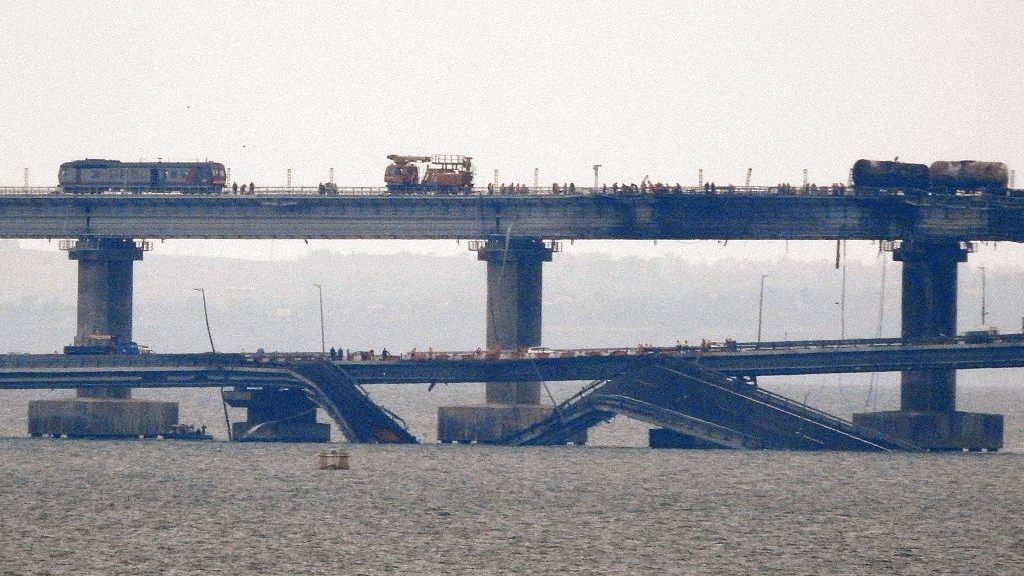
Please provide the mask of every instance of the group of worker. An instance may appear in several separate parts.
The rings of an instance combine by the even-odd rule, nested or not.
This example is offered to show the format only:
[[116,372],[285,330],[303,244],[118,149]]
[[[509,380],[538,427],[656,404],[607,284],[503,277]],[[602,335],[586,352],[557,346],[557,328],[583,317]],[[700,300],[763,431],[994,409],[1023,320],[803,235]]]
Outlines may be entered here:
[[232,192],[235,193],[247,194],[245,193],[251,194],[255,193],[255,186],[253,182],[248,183],[248,192],[245,184],[243,183],[240,188],[236,181],[232,185]]
[[503,183],[497,187],[492,183],[488,183],[487,188],[488,195],[495,195],[496,193],[500,195],[522,195],[531,193],[531,188],[524,184],[511,183],[507,185]]
[[777,194],[788,195],[798,195],[802,194],[811,195],[822,193],[826,195],[845,195],[847,191],[847,185],[840,183],[834,183],[829,186],[823,186],[819,188],[815,183],[806,183],[799,187],[795,187],[789,184],[781,183],[776,186]]
[[331,347],[329,353],[331,360],[345,360],[349,361],[356,360],[374,360],[379,359],[384,360],[388,360],[394,357],[386,348],[382,349],[379,355],[372,349],[365,351],[357,351],[353,352],[346,349]]

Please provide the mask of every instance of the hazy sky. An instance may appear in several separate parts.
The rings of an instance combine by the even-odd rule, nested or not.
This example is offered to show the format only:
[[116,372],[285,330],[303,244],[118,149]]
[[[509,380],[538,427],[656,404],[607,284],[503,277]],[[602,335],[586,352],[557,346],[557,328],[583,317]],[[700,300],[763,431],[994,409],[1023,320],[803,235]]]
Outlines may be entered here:
[[860,157],[914,161],[974,159],[1003,161],[1019,171],[1024,167],[1024,2],[1012,0],[981,2],[712,2],[345,2],[4,2],[0,31],[0,186],[21,184],[27,167],[31,185],[54,185],[60,162],[82,158],[214,160],[226,163],[237,181],[284,185],[289,167],[296,185],[326,181],[331,166],[342,185],[381,185],[387,154],[459,153],[475,157],[479,182],[490,180],[498,168],[503,181],[531,182],[535,166],[542,182],[592,182],[592,164],[601,163],[603,181],[663,180],[696,183],[698,168],[717,183],[741,183],[749,166],[756,184],[801,181],[803,168],[820,184],[846,180],[850,165]]

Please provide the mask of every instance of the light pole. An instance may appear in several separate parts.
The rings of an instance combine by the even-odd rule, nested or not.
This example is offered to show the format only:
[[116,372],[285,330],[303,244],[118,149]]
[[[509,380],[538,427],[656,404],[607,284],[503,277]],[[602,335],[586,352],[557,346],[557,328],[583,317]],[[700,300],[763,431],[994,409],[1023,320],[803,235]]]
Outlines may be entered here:
[[216,353],[212,336],[212,332],[210,328],[206,298],[205,297],[205,288],[194,288],[194,290],[200,292],[202,296],[203,309],[205,322],[209,340],[211,348],[211,352]]
[[318,290],[319,297],[320,317],[321,338],[322,348],[322,353],[326,353],[325,341],[324,318],[323,300],[322,291],[322,286],[319,284],[313,284]]
[[983,265],[978,268],[980,268],[982,279],[982,288],[981,311],[981,326],[987,326],[986,321],[986,269]]
[[771,274],[762,274],[760,277],[760,285],[759,308],[758,318],[757,337],[757,342],[760,343],[762,336],[763,300],[764,302],[764,289],[765,279]]

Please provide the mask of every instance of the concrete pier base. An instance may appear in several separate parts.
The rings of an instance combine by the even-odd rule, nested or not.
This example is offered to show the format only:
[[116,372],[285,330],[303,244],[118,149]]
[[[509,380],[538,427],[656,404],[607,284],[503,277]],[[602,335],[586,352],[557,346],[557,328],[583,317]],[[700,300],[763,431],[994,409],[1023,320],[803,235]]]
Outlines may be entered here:
[[173,402],[121,399],[76,398],[72,399],[30,401],[28,409],[28,426],[30,435],[34,437],[47,436],[77,438],[123,438],[154,437],[170,430],[171,426],[178,423],[178,404]]
[[940,412],[929,412],[902,410],[894,411],[853,414],[853,421],[855,425],[873,429],[888,435],[904,438],[924,449],[938,451],[975,450],[986,450],[993,451],[1003,448],[1003,415],[976,413],[958,411]]
[[298,442],[325,443],[330,441],[330,425],[317,422],[316,404],[308,398],[302,390],[292,389],[239,389],[224,392],[224,399],[229,406],[247,408],[247,421],[232,423],[232,437],[233,441],[252,442]]
[[657,449],[726,449],[730,447],[712,442],[664,428],[654,428],[649,430],[648,439],[649,447]]
[[438,441],[446,443],[495,443],[513,432],[524,429],[548,417],[554,409],[549,405],[527,404],[510,405],[506,404],[483,404],[462,406],[447,406],[438,408]]

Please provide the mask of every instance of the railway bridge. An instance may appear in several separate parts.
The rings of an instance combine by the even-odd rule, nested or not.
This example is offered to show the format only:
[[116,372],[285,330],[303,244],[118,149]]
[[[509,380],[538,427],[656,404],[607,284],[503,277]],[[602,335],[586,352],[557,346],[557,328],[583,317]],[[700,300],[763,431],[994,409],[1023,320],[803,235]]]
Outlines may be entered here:
[[[289,189],[262,189],[251,195],[109,194],[86,195],[64,194],[57,190],[0,190],[0,238],[62,238],[70,258],[78,262],[78,325],[74,343],[87,345],[96,334],[131,341],[132,271],[153,239],[187,238],[466,239],[487,267],[486,349],[518,349],[541,345],[542,268],[559,250],[563,239],[882,240],[892,247],[892,259],[903,263],[902,337],[910,339],[947,338],[956,334],[956,266],[967,259],[974,241],[1024,241],[1024,198],[1014,189],[1003,194],[934,195],[895,190],[882,193],[854,188],[797,193],[771,188],[729,188],[710,193],[694,189],[663,190],[638,194],[610,194],[604,189],[576,189],[574,195],[533,194],[493,195],[481,190],[468,196],[390,196],[378,189],[339,189],[336,195]],[[890,430],[926,430],[934,447],[958,446],[964,414],[955,410],[955,368],[903,371],[900,411],[858,415],[860,423]],[[535,378],[504,377],[487,385],[486,406],[442,408],[441,420],[464,419],[468,427],[486,417],[489,428],[501,435],[546,416],[551,409],[540,405],[540,387]],[[120,387],[79,388],[82,405],[128,406],[130,392]],[[246,399],[252,415],[266,406],[289,406],[297,414],[309,409],[269,390]],[[312,428],[282,433],[281,438],[323,439],[323,433]],[[994,415],[973,415],[983,420]]]

